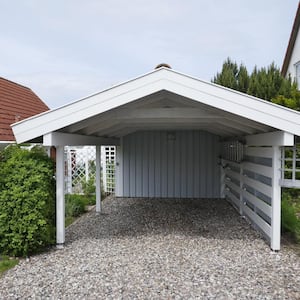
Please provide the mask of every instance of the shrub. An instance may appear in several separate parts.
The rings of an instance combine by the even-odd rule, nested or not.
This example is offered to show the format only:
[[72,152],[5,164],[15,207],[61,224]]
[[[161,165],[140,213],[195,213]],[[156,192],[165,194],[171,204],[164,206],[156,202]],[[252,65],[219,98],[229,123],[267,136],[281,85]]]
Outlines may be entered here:
[[85,200],[83,195],[73,194],[67,194],[65,197],[66,205],[66,209],[65,211],[66,217],[77,217],[84,213],[85,211],[85,204],[86,206]]
[[7,148],[1,152],[0,159],[0,252],[11,255],[24,256],[33,253],[54,242],[55,232],[55,195],[54,164],[41,147],[35,147],[30,150],[23,149],[15,145]]
[[89,205],[93,205],[96,203],[96,199],[95,195],[96,191],[95,182],[95,177],[93,176],[91,176],[88,181],[83,180],[82,182],[82,186],[83,192],[85,196],[87,203],[85,204]]
[[297,216],[297,212],[295,207],[292,202],[292,198],[289,193],[283,193],[282,201],[281,205],[282,213],[282,217],[281,219],[283,232],[284,231],[291,233],[294,238],[299,241],[300,241],[300,221]]

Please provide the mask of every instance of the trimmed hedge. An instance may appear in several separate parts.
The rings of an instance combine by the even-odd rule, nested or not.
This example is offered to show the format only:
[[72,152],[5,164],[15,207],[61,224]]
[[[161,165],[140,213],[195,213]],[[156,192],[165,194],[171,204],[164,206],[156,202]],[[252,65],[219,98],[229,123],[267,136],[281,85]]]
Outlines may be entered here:
[[26,256],[42,249],[55,241],[55,191],[54,164],[52,160],[48,157],[43,149],[39,147],[35,147],[30,150],[24,149],[16,145],[8,147],[1,152],[0,159],[0,253],[18,256]]

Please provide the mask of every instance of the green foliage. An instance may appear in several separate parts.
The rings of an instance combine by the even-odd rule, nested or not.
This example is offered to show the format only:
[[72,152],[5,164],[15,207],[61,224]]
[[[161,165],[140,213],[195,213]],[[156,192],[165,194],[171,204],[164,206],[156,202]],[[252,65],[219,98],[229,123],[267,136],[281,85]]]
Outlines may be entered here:
[[11,259],[7,256],[1,256],[0,254],[0,275],[9,269],[13,268],[14,266],[18,264],[19,261],[16,259]]
[[292,83],[290,78],[287,79],[281,75],[280,69],[273,63],[266,68],[265,67],[259,68],[255,67],[250,75],[247,70],[242,64],[238,66],[238,64],[229,58],[222,65],[222,71],[213,78],[213,82],[250,95],[281,105],[300,111],[300,94],[295,83]]
[[83,192],[86,198],[88,206],[89,205],[94,205],[96,201],[95,195],[96,191],[95,182],[95,177],[93,176],[91,176],[88,181],[83,180],[82,182],[82,186]]
[[300,220],[296,214],[300,212],[297,210],[297,206],[293,202],[291,195],[292,193],[288,192],[284,192],[282,196],[282,202],[281,206],[282,212],[282,227],[283,231],[291,233],[294,238],[298,241],[300,241]]
[[65,197],[66,206],[65,213],[67,218],[70,217],[77,217],[84,213],[85,212],[86,200],[84,196],[83,195],[73,194],[67,194]]
[[290,95],[286,97],[282,95],[278,95],[272,99],[272,102],[278,104],[295,110],[300,111],[300,93],[298,89],[296,84],[292,84],[291,88]]
[[248,72],[245,66],[242,65],[242,63],[239,67],[236,62],[231,61],[231,59],[227,58],[222,67],[222,71],[215,76],[213,80],[213,82],[232,89],[238,90],[242,92],[246,92],[248,89],[249,83],[249,79]]
[[15,145],[7,148],[1,152],[0,159],[0,252],[12,255],[24,256],[37,251],[54,242],[55,230],[55,194],[54,165],[52,161],[46,154],[42,148],[35,147],[30,150],[23,149]]

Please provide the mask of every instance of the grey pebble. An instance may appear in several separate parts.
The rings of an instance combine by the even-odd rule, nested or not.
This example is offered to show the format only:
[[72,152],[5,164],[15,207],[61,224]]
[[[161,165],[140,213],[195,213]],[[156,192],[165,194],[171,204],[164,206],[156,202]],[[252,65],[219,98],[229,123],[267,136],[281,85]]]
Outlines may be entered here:
[[110,198],[103,202],[103,213],[98,215],[92,210],[66,229],[66,244],[63,250],[53,250],[23,260],[14,268],[5,273],[0,279],[0,299],[300,299],[300,258],[286,246],[278,253],[274,254],[262,238],[226,201],[217,199],[154,199]]

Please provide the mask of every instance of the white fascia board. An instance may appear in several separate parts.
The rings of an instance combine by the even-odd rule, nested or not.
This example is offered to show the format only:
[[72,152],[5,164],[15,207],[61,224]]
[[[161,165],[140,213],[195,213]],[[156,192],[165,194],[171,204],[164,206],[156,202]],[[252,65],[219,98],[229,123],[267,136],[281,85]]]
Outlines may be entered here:
[[281,131],[276,131],[274,132],[266,133],[251,135],[245,137],[246,141],[246,145],[251,146],[293,146],[294,144],[294,136],[293,134]]
[[175,82],[174,78],[170,78],[175,75],[172,73],[165,85],[165,89],[174,93],[179,94],[192,99],[211,106],[266,125],[283,131],[290,132],[296,135],[300,135],[300,113],[294,110],[289,109],[258,98],[235,91],[210,83],[205,82],[187,77],[183,77]]
[[18,143],[21,143],[54,131],[88,118],[115,108],[148,95],[159,91],[163,89],[163,83],[157,73],[153,73],[146,77],[141,77],[138,82],[138,87],[136,81],[129,82],[125,85],[116,86],[115,88],[107,90],[98,94],[73,103],[73,104],[54,110],[48,112],[29,119],[13,124],[12,128]]
[[53,132],[51,133],[45,134],[43,137],[43,145],[46,146],[78,146],[99,145],[114,145],[116,146],[120,144],[120,143],[119,139],[113,138],[106,138],[93,136],[89,136],[74,134],[63,133],[57,132]]
[[102,92],[75,102],[68,105],[19,122],[12,125],[12,128],[18,143],[25,142],[50,132],[52,132],[115,108],[159,91],[164,90],[177,94],[202,103],[272,127],[281,130],[295,134],[300,136],[300,113],[254,97],[237,92],[214,84],[202,81],[166,68],[162,68],[148,74],[109,89]]

